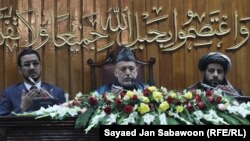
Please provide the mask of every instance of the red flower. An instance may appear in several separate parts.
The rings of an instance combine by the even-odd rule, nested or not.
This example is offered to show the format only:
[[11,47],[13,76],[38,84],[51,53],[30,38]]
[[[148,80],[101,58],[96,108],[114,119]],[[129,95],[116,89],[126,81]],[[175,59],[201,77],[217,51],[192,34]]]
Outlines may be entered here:
[[215,100],[213,96],[209,96],[208,98],[207,96],[208,101],[211,103],[215,102]]
[[91,105],[96,105],[97,103],[98,102],[96,97],[91,96],[89,99],[90,106]]
[[145,91],[143,92],[144,96],[148,97],[151,93],[151,91],[147,88],[143,90]]
[[197,102],[201,102],[202,100],[201,101],[201,96],[198,94],[196,94],[195,99]]
[[213,95],[213,94],[212,90],[207,90],[206,92],[206,96],[209,97]]
[[218,97],[217,97],[215,101],[218,103],[220,103],[222,99],[222,97],[220,96]]
[[132,99],[135,101],[139,100],[138,99],[137,95],[133,95]]
[[104,93],[102,96],[104,102],[109,103],[111,102],[107,99],[107,93]]
[[205,108],[205,104],[201,101],[197,103],[199,104],[198,105],[199,109],[201,109],[201,110]]
[[129,105],[127,105],[124,107],[124,111],[129,114],[129,113],[133,112],[133,106]]
[[169,104],[171,104],[173,102],[173,98],[170,96],[168,96],[167,99],[166,99]]
[[116,98],[116,103],[119,107],[122,103],[122,99],[118,98],[117,100]]
[[111,115],[112,110],[113,109],[109,106],[108,106],[104,108],[105,113],[109,115],[110,113]]
[[123,98],[126,94],[125,90],[124,92],[123,90],[120,94],[121,98]]
[[193,105],[191,103],[187,103],[187,107],[189,111],[193,111],[194,109]]

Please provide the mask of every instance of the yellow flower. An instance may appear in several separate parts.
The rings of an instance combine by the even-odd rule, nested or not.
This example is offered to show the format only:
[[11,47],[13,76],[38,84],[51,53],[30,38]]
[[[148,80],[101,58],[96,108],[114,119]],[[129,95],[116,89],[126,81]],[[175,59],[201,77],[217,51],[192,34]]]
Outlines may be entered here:
[[133,97],[134,93],[135,92],[129,91],[127,91],[126,95],[131,98]]
[[138,106],[138,111],[142,114],[144,114],[150,111],[150,109],[148,105],[144,103],[141,103],[139,107]]
[[152,92],[158,89],[154,86],[149,86],[148,89]]
[[158,102],[163,98],[162,93],[157,91],[156,91],[154,92],[153,93],[153,99]]
[[168,108],[169,110],[169,103],[166,101],[162,102],[159,106],[160,113],[161,112],[165,112]]
[[185,93],[184,97],[187,99],[192,99],[192,94],[189,90],[189,92]]
[[174,100],[177,96],[178,95],[174,92],[171,92],[170,95]]
[[184,110],[184,107],[182,106],[177,106],[176,109],[177,112],[180,113]]
[[131,98],[127,95],[126,94],[123,98],[123,100],[125,100],[126,101],[130,99]]
[[149,103],[150,101],[148,97],[142,96],[142,101],[145,103]]

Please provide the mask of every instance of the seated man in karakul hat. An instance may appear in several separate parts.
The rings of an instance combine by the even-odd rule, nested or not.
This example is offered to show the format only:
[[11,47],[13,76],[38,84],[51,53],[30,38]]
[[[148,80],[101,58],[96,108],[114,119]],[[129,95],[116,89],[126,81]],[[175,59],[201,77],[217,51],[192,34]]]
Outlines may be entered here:
[[189,87],[188,90],[199,89],[203,90],[214,89],[220,89],[225,93],[223,94],[234,96],[238,96],[242,95],[241,91],[238,89],[234,88],[226,78],[226,75],[229,71],[231,67],[232,66],[231,61],[227,56],[221,53],[217,52],[212,52],[203,56],[199,61],[198,67],[201,72],[203,76],[203,80]]
[[116,77],[116,81],[107,85],[101,87],[97,89],[97,92],[100,94],[107,93],[105,92],[119,93],[123,91],[134,90],[143,90],[147,85],[143,83],[137,81],[136,78],[138,73],[135,56],[134,55],[130,49],[126,47],[122,47],[121,51],[118,54],[116,58],[115,64],[114,75]]

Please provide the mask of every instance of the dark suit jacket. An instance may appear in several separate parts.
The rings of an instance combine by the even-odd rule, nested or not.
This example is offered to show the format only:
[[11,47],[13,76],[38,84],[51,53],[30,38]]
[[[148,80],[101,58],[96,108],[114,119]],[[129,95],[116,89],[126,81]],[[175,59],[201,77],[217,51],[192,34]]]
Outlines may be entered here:
[[[26,87],[25,87],[24,83],[17,83],[5,89],[1,95],[0,100],[0,116],[5,115],[9,115],[12,113],[10,112],[20,113],[22,112],[20,107],[21,101],[22,92],[23,90],[27,91]],[[52,93],[53,97],[58,99],[59,101],[59,103],[63,103],[66,101],[63,89],[47,83],[42,82],[41,85],[41,87],[45,88],[49,93],[52,88],[54,90],[50,93]]]

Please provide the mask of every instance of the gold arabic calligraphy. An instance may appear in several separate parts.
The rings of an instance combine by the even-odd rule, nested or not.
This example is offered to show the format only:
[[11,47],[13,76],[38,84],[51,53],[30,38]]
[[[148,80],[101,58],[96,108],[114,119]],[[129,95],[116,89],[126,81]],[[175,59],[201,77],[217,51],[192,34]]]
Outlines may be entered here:
[[[228,17],[220,13],[220,10],[210,12],[209,14],[203,13],[200,15],[190,10],[187,11],[187,20],[182,25],[182,27],[178,27],[178,14],[175,9],[173,13],[174,30],[166,32],[160,31],[157,29],[151,29],[147,31],[145,35],[141,35],[140,29],[140,19],[145,22],[145,25],[157,24],[168,20],[169,16],[161,13],[163,7],[153,7],[152,10],[154,15],[152,17],[149,12],[145,12],[140,16],[136,11],[133,16],[130,11],[126,6],[123,10],[117,7],[108,8],[107,15],[105,21],[100,13],[91,13],[85,14],[79,19],[75,13],[74,20],[71,25],[71,32],[65,33],[56,33],[54,25],[62,21],[69,19],[70,15],[69,13],[56,16],[52,11],[50,17],[51,21],[47,21],[50,19],[44,19],[39,27],[37,12],[31,9],[23,11],[16,10],[15,14],[11,13],[14,11],[11,7],[2,7],[0,10],[0,18],[3,22],[4,28],[0,30],[0,45],[6,44],[4,45],[11,51],[18,46],[18,42],[21,38],[20,30],[18,24],[22,23],[30,32],[32,36],[32,40],[19,45],[19,47],[26,47],[33,46],[36,50],[42,47],[51,39],[56,47],[72,46],[77,45],[89,49],[95,49],[89,46],[91,46],[100,39],[104,39],[108,40],[109,36],[108,32],[117,33],[116,38],[116,42],[120,45],[122,44],[128,47],[136,46],[138,43],[138,47],[143,43],[157,43],[158,47],[163,51],[174,51],[184,46],[188,40],[193,41],[187,45],[189,50],[194,47],[211,46],[213,42],[211,37],[220,36],[224,36],[230,33],[231,29],[227,23]],[[234,19],[234,31],[240,33],[239,35],[243,37],[240,42],[225,49],[228,50],[235,50],[239,48],[249,40],[249,31],[245,24],[250,21],[250,17],[239,18],[237,13],[235,10]],[[80,39],[73,33],[77,30],[81,30],[84,31],[84,26],[81,24],[88,24],[94,28],[96,26],[98,17],[100,19],[102,31],[92,30],[89,34],[93,38],[84,38]],[[135,32],[133,40],[126,43],[122,43],[121,39],[122,33],[126,30],[130,39],[132,38],[133,32]],[[115,42],[115,41],[110,41],[105,45],[98,47],[97,52],[102,51],[112,46]],[[27,19],[23,18],[28,14],[34,16],[34,24],[30,24]],[[192,22],[197,22],[202,25],[199,29],[191,25]],[[222,47],[224,41],[219,41],[216,47]],[[50,22],[51,26],[51,33],[48,33],[47,26]],[[35,45],[40,36],[43,39],[41,43]],[[205,16],[209,17],[209,23],[204,23]],[[238,34],[234,32],[234,40],[238,39]],[[218,29],[215,29],[211,24],[218,24]],[[200,42],[196,39],[206,39],[210,39]],[[79,51],[72,47],[71,51]],[[135,25],[131,24],[133,19]],[[11,45],[8,43],[12,41]],[[239,29],[239,24],[241,25]]]

